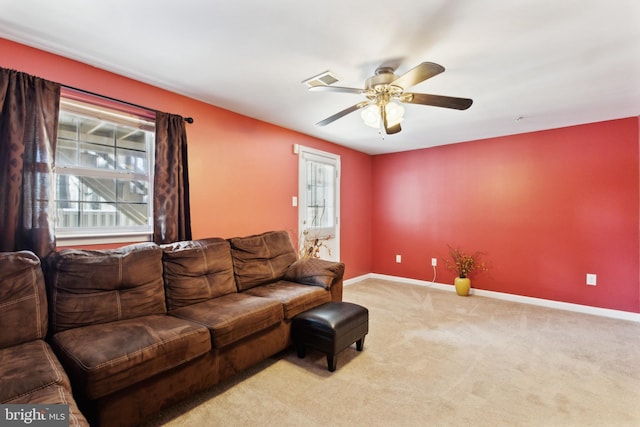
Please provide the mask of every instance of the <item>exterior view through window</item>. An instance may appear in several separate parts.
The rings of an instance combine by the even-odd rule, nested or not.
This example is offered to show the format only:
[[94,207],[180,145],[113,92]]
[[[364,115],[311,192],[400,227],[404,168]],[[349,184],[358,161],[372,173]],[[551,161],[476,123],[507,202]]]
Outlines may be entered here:
[[55,222],[57,239],[108,236],[147,236],[152,233],[152,208],[153,158],[155,134],[155,120],[80,101],[62,98],[60,108],[55,170],[56,177],[55,194],[56,215]]

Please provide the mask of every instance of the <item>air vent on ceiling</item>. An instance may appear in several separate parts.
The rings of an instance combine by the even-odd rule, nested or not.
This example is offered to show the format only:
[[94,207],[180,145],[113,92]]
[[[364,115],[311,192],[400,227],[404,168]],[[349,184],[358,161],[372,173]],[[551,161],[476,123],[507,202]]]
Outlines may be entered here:
[[301,82],[306,85],[311,88],[311,87],[322,86],[328,86],[337,82],[338,78],[333,73],[329,71],[325,71],[325,72],[305,80]]

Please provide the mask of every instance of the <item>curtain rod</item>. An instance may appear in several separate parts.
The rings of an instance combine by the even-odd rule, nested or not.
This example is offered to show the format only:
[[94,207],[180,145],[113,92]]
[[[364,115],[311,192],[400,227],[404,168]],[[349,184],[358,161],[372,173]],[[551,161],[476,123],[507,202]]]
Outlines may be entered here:
[[[80,92],[90,95],[106,99],[112,101],[128,105],[134,107],[146,110],[153,111],[158,111],[153,109],[133,103],[125,101],[93,92],[66,85],[60,85],[68,89],[74,90]],[[191,117],[184,117],[183,120],[191,125],[195,120]]]

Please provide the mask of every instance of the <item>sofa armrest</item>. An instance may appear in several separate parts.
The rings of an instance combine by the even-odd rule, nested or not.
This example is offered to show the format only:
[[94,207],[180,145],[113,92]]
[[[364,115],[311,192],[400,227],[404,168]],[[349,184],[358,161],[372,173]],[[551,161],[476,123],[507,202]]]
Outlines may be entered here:
[[316,258],[310,258],[308,259],[300,259],[290,265],[285,273],[284,280],[314,286],[319,286],[331,291],[332,301],[341,301],[342,297],[343,279],[345,267],[344,263],[324,260]]

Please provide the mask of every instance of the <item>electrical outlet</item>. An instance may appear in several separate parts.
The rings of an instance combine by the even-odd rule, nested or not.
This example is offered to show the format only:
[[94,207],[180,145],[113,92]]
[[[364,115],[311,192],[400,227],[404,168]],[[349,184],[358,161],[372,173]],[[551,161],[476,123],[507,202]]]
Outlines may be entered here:
[[431,263],[431,264],[433,267],[437,266],[437,258],[432,258]]
[[401,263],[401,255],[396,255],[396,263]]
[[597,275],[595,274],[588,274],[587,272],[586,277],[586,285],[595,286],[596,286],[597,280]]

